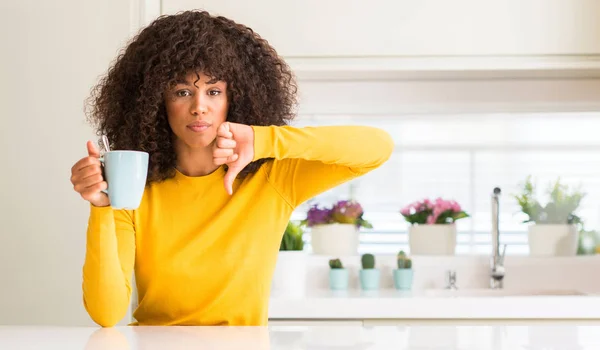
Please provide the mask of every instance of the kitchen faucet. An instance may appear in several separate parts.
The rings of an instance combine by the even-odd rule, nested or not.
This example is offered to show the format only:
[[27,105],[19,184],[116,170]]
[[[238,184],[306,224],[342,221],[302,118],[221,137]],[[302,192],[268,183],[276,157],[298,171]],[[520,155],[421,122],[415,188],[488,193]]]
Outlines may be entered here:
[[447,285],[446,285],[445,289],[451,289],[455,290],[458,289],[456,285],[456,271],[452,270],[448,270],[446,273],[446,281]]
[[492,200],[492,230],[491,234],[493,251],[492,250],[491,265],[491,274],[490,287],[493,289],[503,289],[503,279],[505,275],[504,260],[506,249],[506,244],[503,245],[502,253],[500,253],[500,242],[499,238],[500,234],[499,227],[499,197],[501,193],[501,189],[497,187],[493,189]]

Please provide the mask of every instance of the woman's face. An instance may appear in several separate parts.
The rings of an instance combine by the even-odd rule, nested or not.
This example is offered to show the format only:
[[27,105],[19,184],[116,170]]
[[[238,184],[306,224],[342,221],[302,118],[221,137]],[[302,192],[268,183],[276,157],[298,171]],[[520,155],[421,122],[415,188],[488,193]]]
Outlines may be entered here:
[[165,103],[169,124],[176,137],[176,146],[186,146],[193,149],[208,147],[214,142],[219,125],[226,121],[228,109],[227,86],[226,82],[215,80],[199,72],[199,80],[196,73],[189,73],[183,81],[178,81],[176,86],[165,92]]

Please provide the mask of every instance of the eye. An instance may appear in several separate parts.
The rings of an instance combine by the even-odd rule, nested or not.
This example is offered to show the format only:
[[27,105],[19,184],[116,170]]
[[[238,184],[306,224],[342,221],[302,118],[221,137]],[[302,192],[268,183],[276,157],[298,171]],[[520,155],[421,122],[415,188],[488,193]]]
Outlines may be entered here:
[[213,89],[214,90],[209,90],[209,95],[214,96],[220,95],[221,93],[221,91]]
[[175,93],[177,97],[186,97],[191,95],[191,93],[187,90],[180,90]]

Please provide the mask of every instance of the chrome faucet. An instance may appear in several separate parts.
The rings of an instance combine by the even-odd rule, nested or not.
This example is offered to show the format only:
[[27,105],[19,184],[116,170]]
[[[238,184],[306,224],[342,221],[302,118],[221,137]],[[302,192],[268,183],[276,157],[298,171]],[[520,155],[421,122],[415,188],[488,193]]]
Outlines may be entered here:
[[503,280],[505,275],[504,260],[506,249],[506,244],[503,245],[502,253],[500,250],[500,242],[499,238],[500,234],[499,227],[499,197],[501,193],[501,189],[497,187],[493,189],[492,200],[492,230],[491,234],[493,251],[492,250],[491,267],[491,274],[490,287],[493,289],[503,289]]
[[446,273],[446,285],[445,289],[450,289],[454,290],[458,289],[456,285],[456,271],[452,270],[448,270]]

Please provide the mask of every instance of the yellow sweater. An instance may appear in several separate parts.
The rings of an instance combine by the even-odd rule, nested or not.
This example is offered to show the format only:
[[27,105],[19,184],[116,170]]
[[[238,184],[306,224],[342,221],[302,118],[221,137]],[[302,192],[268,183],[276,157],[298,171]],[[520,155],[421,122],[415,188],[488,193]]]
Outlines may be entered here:
[[175,178],[147,186],[140,207],[136,210],[114,210],[109,207],[91,207],[87,233],[87,244],[82,283],[84,305],[91,318],[101,326],[113,326],[125,316],[130,303],[132,274],[135,266],[139,305],[134,313],[138,325],[267,325],[268,305],[271,281],[283,233],[294,208],[318,194],[376,168],[388,159],[393,149],[393,141],[384,130],[359,126],[327,127],[255,126],[255,159],[275,158],[265,164],[254,174],[235,181],[232,197],[226,193],[223,183],[224,171],[223,167],[206,176],[188,177],[177,171]]

